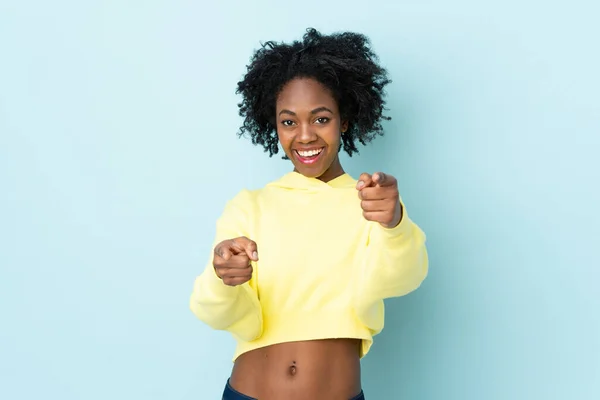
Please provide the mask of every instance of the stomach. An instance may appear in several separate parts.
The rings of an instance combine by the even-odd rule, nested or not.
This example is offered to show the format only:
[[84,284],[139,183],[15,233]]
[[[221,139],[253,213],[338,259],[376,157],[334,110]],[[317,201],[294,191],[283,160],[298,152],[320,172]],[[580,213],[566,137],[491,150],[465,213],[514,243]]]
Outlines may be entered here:
[[230,380],[230,384],[235,390],[248,396],[262,400],[294,400],[307,399],[322,400],[350,399],[361,393],[360,348],[362,342],[358,339],[327,339],[321,340],[292,342],[273,345],[248,352],[241,355],[235,361]]

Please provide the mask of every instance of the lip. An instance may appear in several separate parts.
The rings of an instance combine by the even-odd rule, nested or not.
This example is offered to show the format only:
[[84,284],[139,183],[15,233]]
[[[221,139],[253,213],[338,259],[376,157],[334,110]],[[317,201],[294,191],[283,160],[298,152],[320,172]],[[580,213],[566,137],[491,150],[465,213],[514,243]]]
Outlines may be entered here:
[[[293,149],[293,151],[294,157],[301,163],[306,165],[310,165],[316,163],[322,156],[325,152],[325,147],[311,147],[313,148],[309,148]],[[319,150],[317,149],[322,149],[321,151],[316,157],[312,158],[305,158],[301,156],[298,152],[298,150],[302,151]]]

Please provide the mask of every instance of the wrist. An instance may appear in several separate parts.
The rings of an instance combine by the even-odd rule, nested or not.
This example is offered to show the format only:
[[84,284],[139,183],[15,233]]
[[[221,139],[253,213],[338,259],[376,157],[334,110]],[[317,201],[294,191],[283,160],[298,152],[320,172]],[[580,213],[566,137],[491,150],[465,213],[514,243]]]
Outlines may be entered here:
[[386,229],[393,229],[399,226],[403,219],[404,212],[404,208],[402,204],[403,203],[399,203],[395,210],[394,217],[391,223],[388,224],[380,223],[381,226]]

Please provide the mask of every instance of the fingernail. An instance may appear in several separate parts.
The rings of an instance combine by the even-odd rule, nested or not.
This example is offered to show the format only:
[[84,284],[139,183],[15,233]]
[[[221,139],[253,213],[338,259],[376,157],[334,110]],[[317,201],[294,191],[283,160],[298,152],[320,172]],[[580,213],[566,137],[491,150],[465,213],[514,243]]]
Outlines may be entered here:
[[362,189],[363,185],[364,187],[364,183],[363,181],[359,181],[357,185],[357,186],[358,189]]
[[256,260],[258,259],[258,255],[256,251],[255,250],[252,254],[253,259]]

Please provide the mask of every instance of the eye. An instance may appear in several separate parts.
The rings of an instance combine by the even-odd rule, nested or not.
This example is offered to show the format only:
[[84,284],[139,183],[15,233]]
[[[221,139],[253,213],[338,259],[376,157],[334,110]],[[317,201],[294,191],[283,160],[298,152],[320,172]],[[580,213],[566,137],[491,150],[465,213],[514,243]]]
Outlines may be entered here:
[[283,120],[285,121],[281,121],[282,125],[287,126],[291,126],[295,123],[293,121],[289,120]]
[[329,122],[329,118],[325,117],[320,117],[316,119],[316,122],[320,124],[324,124],[328,122]]

